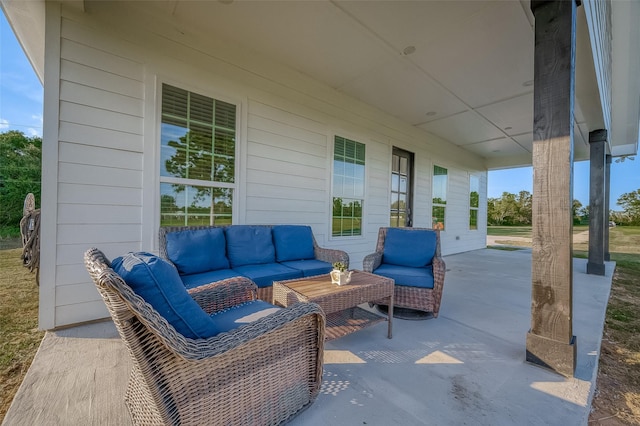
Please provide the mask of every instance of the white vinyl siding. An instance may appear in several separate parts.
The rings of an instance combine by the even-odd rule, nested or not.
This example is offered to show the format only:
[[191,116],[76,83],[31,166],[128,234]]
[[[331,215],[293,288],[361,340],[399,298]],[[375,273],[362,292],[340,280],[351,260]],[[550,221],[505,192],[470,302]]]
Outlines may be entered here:
[[141,205],[143,159],[142,152],[142,140],[144,113],[143,84],[144,67],[134,59],[122,56],[104,48],[112,43],[106,40],[97,47],[94,43],[101,38],[95,34],[85,37],[91,31],[74,21],[61,18],[60,70],[57,219],[56,242],[55,302],[53,323],[58,326],[107,316],[107,311],[93,283],[89,281],[83,262],[84,251],[91,246],[101,247],[110,257],[140,248],[142,220]]
[[[447,166],[450,178],[447,205],[447,229],[455,232],[443,233],[443,254],[484,247],[485,230],[480,226],[478,232],[468,233],[468,173],[481,175],[480,225],[486,213],[482,206],[486,199],[486,173],[483,160],[326,86],[240,48],[231,48],[216,40],[200,40],[189,34],[166,36],[137,16],[112,10],[118,18],[80,12],[63,4],[61,8],[59,80],[44,89],[46,93],[60,90],[58,132],[45,142],[54,145],[58,158],[53,160],[55,197],[43,210],[58,214],[54,226],[44,231],[55,240],[55,249],[44,243],[44,256],[55,264],[41,274],[41,312],[54,312],[41,323],[48,329],[109,316],[84,267],[82,253],[95,245],[111,259],[130,251],[157,251],[160,174],[159,130],[162,81],[216,99],[219,92],[226,103],[231,98],[238,109],[236,176],[234,192],[234,222],[252,224],[309,224],[319,245],[348,251],[352,268],[361,268],[364,256],[374,251],[379,227],[388,225],[392,145],[415,153],[414,227],[430,227],[433,164]],[[333,137],[336,133],[366,144],[365,208],[361,236],[350,238],[331,237],[331,220]],[[115,6],[108,2],[93,5],[101,12],[108,12]],[[136,9],[134,2],[123,2],[119,7]]]

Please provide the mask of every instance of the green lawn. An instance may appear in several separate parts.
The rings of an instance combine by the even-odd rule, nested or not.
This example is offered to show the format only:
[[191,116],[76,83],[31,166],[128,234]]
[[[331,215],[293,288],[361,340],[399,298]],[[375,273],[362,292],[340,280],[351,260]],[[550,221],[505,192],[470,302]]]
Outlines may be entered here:
[[[490,236],[507,236],[526,237],[530,238],[532,234],[532,226],[487,226],[487,234]],[[588,226],[582,225],[578,225],[573,227],[573,234],[588,230]],[[640,233],[640,226],[637,231]]]

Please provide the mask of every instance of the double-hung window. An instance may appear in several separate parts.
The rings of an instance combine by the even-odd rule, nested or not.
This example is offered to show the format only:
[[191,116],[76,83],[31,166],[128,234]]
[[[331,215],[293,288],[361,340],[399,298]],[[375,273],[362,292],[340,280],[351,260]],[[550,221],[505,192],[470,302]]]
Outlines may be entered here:
[[469,206],[469,230],[478,230],[478,220],[479,198],[480,181],[478,177],[474,175],[470,175],[470,179]]
[[435,164],[433,170],[432,193],[432,227],[435,229],[445,230],[446,207],[447,197],[448,173],[447,169],[436,165]]
[[162,108],[160,138],[160,226],[231,224],[232,218],[233,195],[235,187],[236,117],[236,105],[201,95],[169,85],[162,84]]
[[336,237],[347,236],[357,236],[362,235],[362,225],[365,184],[365,145],[361,143],[335,135],[334,146],[332,199],[333,204],[332,213],[332,236]]

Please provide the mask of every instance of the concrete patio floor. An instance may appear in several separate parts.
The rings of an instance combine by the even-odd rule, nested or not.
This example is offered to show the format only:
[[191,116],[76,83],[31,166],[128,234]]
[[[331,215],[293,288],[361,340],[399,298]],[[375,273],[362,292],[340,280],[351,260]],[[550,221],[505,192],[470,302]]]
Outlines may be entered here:
[[[485,249],[445,257],[447,273],[440,317],[424,321],[394,320],[394,339],[386,339],[386,324],[382,323],[326,344],[323,387],[315,403],[291,421],[289,425],[586,425],[594,390],[604,317],[615,263],[607,263],[605,277],[586,275],[586,260],[574,259],[574,333],[577,337],[577,366],[574,378],[566,378],[525,362],[525,338],[530,324],[531,250],[507,251]],[[47,333],[32,365],[3,423],[7,425],[131,425],[123,399],[130,361],[112,323],[106,321]]]

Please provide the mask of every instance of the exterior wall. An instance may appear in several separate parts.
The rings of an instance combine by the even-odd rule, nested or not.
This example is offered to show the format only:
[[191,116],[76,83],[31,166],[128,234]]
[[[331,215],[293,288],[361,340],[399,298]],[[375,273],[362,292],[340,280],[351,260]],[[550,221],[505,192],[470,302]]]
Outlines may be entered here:
[[[234,223],[295,223],[311,225],[319,245],[348,250],[354,268],[361,267],[363,257],[374,250],[378,227],[388,225],[391,155],[393,145],[415,153],[414,227],[431,227],[431,176],[434,163],[448,169],[447,230],[441,235],[444,255],[484,247],[486,238],[486,169],[482,159],[268,60],[217,41],[157,30],[161,23],[145,24],[150,19],[136,19],[136,9],[123,13],[106,2],[87,13],[53,4],[47,6],[48,33],[45,75],[59,77],[45,79],[45,157],[43,171],[53,192],[43,199],[43,235],[49,239],[43,246],[43,265],[49,265],[41,274],[41,328],[49,329],[108,316],[105,308],[83,266],[83,251],[95,245],[111,258],[132,250],[157,251],[160,86],[164,82],[205,95],[235,102],[240,109],[237,154],[238,186],[235,193]],[[337,134],[366,144],[366,193],[362,237],[331,238],[331,193],[333,137]],[[481,178],[479,230],[469,231],[469,173]]]

